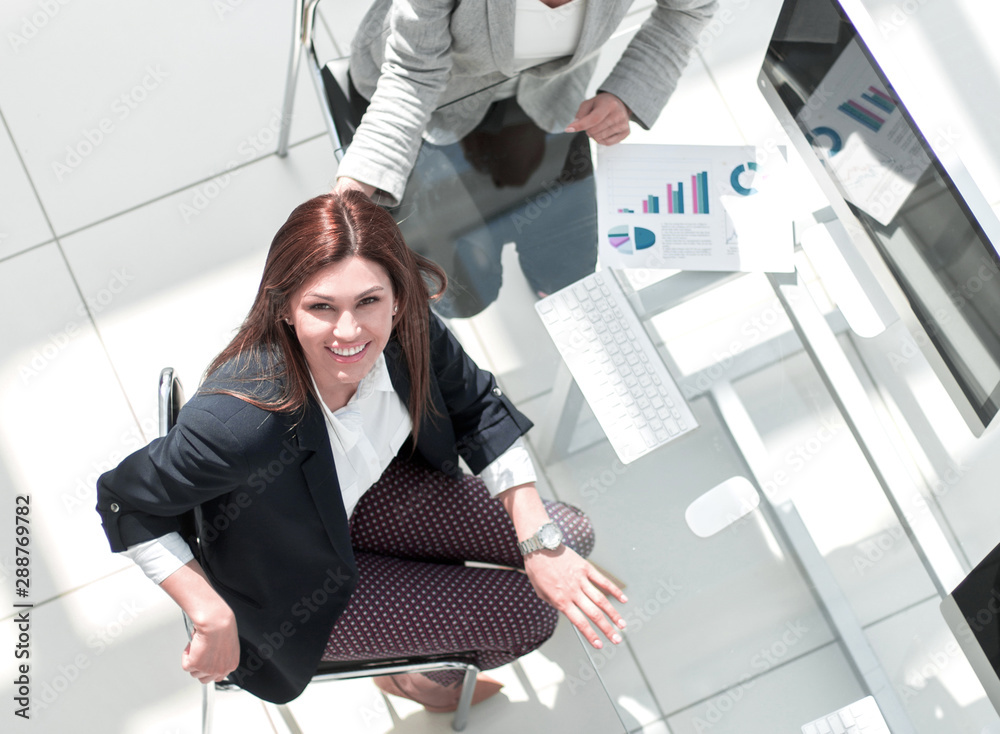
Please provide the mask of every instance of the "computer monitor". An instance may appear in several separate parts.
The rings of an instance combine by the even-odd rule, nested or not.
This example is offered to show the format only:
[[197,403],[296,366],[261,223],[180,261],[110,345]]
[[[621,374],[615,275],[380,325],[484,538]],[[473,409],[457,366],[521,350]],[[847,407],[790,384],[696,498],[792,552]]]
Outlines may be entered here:
[[941,604],[941,610],[959,645],[983,685],[988,697],[996,710],[1000,713],[1000,545],[986,556]]
[[852,267],[865,270],[863,282],[877,284],[877,298],[891,305],[926,358],[974,434],[979,436],[996,416],[1000,398],[1000,222],[949,144],[930,134],[928,99],[887,46],[872,18],[858,0],[785,0],[758,79],[762,93],[826,194],[839,221],[830,233]]

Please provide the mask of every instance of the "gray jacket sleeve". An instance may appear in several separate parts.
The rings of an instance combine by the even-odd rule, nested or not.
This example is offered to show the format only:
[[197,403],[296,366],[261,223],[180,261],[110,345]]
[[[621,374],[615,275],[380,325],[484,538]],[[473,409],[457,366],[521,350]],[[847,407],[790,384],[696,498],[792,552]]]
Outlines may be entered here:
[[394,198],[390,205],[397,204],[402,197],[406,182],[420,148],[423,132],[442,92],[446,86],[451,69],[451,32],[449,22],[455,0],[393,0],[387,16],[388,28],[385,45],[385,57],[370,105],[338,169],[338,176],[347,176],[381,189]]
[[600,85],[599,90],[612,93],[624,102],[632,112],[634,120],[647,129],[654,124],[675,88],[703,29],[708,23],[718,6],[717,0],[658,0],[649,18],[645,21],[606,80]]

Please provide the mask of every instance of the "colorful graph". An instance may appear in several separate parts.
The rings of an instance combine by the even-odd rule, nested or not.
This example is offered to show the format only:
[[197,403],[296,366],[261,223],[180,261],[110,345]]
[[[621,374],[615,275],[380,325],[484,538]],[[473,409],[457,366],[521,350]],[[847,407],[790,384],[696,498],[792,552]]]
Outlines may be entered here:
[[634,227],[634,234],[637,250],[641,250],[649,248],[654,245],[656,240],[655,235],[652,231],[641,227]]
[[629,235],[629,227],[626,225],[622,225],[611,228],[608,233],[609,242],[613,248],[624,254],[633,254],[634,250],[631,239]]
[[685,190],[684,181],[666,185],[667,193],[667,213],[676,214],[682,214],[688,212],[694,214],[710,214],[708,187],[708,175],[705,170],[691,175],[688,199],[690,207],[686,210],[685,201]]
[[671,184],[667,184],[668,213],[676,214],[680,214],[684,213],[683,182],[678,182],[675,186]]
[[861,98],[868,106],[856,100],[849,100],[838,106],[838,110],[875,132],[879,131],[889,115],[895,110],[896,106],[890,97],[874,86],[869,86],[867,91],[860,94]]
[[608,232],[608,242],[618,253],[632,255],[638,250],[648,249],[654,245],[656,241],[655,235],[651,230],[640,227],[630,227],[626,225],[620,225],[611,228]]
[[[690,176],[690,185],[686,187],[684,182],[679,181],[675,184],[666,184],[666,195],[665,199],[666,213],[661,208],[661,195],[645,194],[638,206],[638,210],[643,214],[683,214],[687,213],[700,214],[709,214],[710,209],[707,172],[703,171]],[[637,213],[637,208],[621,207],[616,210],[619,214],[632,214]]]
[[740,165],[733,169],[730,176],[730,184],[734,191],[743,196],[748,196],[757,193],[756,189],[746,186],[741,183],[741,176],[748,171],[757,171],[757,166],[756,162],[751,161]]
[[812,143],[816,144],[815,138],[822,137],[826,137],[830,142],[827,152],[830,157],[834,156],[842,150],[843,144],[842,139],[839,134],[833,129],[827,126],[819,126],[811,130],[810,133],[813,138]]

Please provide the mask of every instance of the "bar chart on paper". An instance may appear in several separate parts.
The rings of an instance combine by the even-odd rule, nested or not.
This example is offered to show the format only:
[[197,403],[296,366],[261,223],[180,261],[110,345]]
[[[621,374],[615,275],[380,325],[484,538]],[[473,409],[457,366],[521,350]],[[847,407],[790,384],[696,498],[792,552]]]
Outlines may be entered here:
[[748,258],[741,241],[745,240],[756,250],[761,249],[749,239],[749,228],[739,235],[731,212],[738,209],[743,222],[750,222],[756,209],[762,211],[768,197],[762,197],[759,190],[770,174],[752,146],[683,146],[628,144],[599,148],[597,172],[598,215],[600,233],[598,256],[602,266],[616,268],[660,268],[704,270],[737,270]]
[[658,172],[652,175],[641,167],[616,166],[609,181],[609,191],[618,214],[709,214],[711,209],[709,193],[709,175],[707,171],[697,171],[690,174],[684,173],[675,174]]

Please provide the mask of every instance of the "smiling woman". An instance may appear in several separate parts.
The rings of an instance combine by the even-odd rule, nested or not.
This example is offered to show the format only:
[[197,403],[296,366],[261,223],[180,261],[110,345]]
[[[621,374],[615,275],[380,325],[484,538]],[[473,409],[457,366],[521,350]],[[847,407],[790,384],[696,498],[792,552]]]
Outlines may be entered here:
[[[356,191],[314,198],[294,210],[272,242],[255,302],[236,336],[209,368],[205,382],[165,437],[136,452],[98,480],[98,507],[113,551],[126,553],[183,608],[195,627],[181,666],[202,683],[228,678],[266,701],[285,702],[301,694],[319,661],[387,658],[471,651],[480,669],[498,667],[534,649],[551,635],[561,610],[596,648],[602,645],[595,627],[616,645],[625,622],[607,596],[626,601],[621,591],[584,559],[593,546],[592,526],[578,509],[538,497],[532,465],[521,437],[532,425],[505,397],[492,375],[476,366],[428,305],[446,285],[440,269],[408,249],[390,215]],[[455,709],[459,681],[443,673],[394,676],[375,680],[382,689],[417,701],[434,711]],[[181,538],[184,514],[200,505],[203,525],[198,560]],[[483,675],[473,701],[497,693],[500,685]],[[466,476],[458,467],[460,457],[478,476]],[[466,567],[469,560],[506,568]]]
[[362,378],[368,374],[389,340],[397,310],[392,285],[385,270],[375,263],[356,256],[327,266],[310,278],[292,297],[289,304],[290,315],[284,319],[295,331],[309,368],[322,399],[331,410],[339,410],[354,395]]

